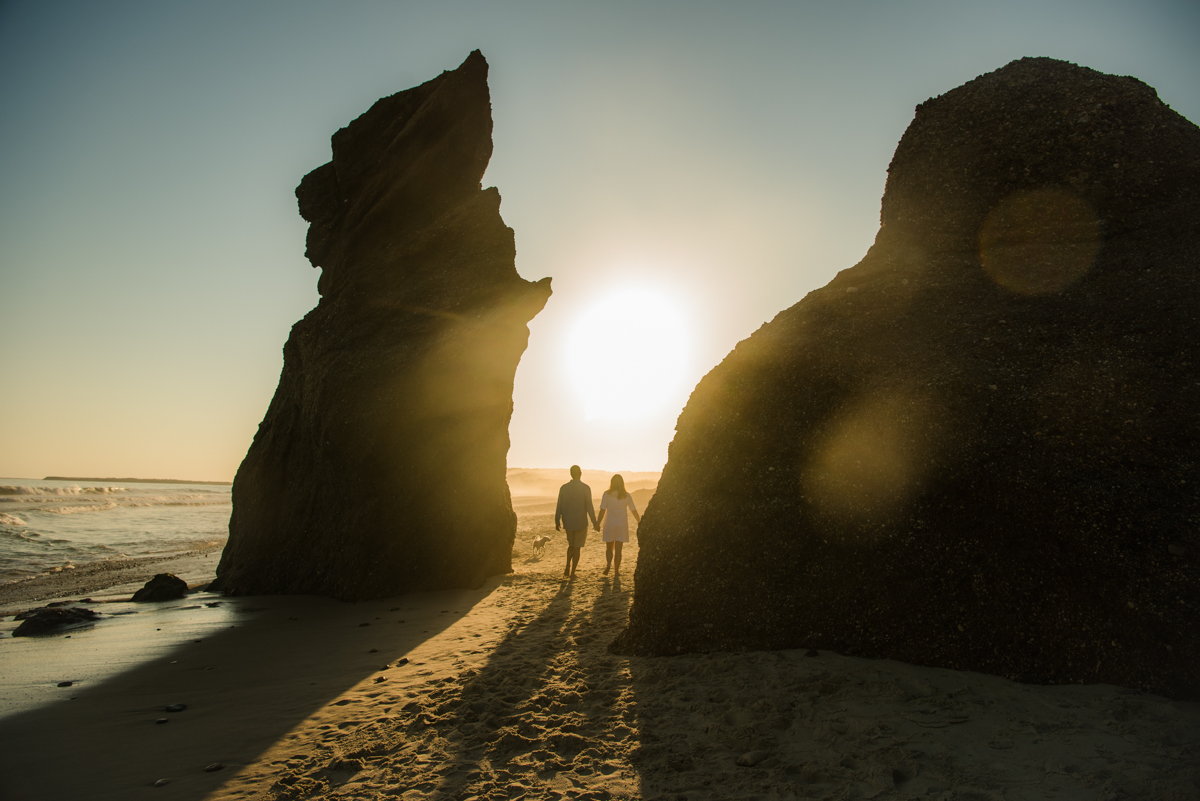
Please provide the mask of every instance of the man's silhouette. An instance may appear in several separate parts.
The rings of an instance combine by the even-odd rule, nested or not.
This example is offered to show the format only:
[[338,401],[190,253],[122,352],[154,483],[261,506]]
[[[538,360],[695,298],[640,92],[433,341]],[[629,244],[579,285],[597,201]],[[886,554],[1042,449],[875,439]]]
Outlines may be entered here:
[[574,578],[581,550],[586,541],[589,518],[594,529],[597,524],[590,487],[581,481],[581,468],[574,464],[570,469],[572,480],[560,487],[555,515],[555,530],[566,529],[568,544],[566,567],[563,574],[564,578]]

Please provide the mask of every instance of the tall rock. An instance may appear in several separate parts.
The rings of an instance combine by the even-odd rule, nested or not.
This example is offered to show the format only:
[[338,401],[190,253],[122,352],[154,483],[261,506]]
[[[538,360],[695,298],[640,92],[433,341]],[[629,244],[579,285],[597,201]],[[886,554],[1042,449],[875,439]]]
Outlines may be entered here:
[[284,365],[277,391],[234,481],[230,536],[217,571],[217,587],[231,594],[314,593],[349,600],[439,588],[479,586],[487,576],[509,571],[516,523],[505,478],[514,375],[528,339],[528,324],[551,295],[549,278],[527,283],[516,273],[514,236],[499,215],[500,195],[480,182],[490,158],[492,125],[485,58],[476,50],[460,67],[412,89],[382,99],[332,137],[332,161],[306,175],[296,191],[301,215],[310,223],[306,256],[321,271],[319,304],[294,326],[284,349]]
[[889,168],[877,240],[863,260],[756,331],[700,382],[680,417],[658,492],[645,513],[631,620],[613,650],[641,654],[802,647],[992,673],[1037,683],[1107,682],[1200,699],[1200,129],[1161,103],[1153,89],[1136,80],[1042,58],[1022,59],[919,106]]

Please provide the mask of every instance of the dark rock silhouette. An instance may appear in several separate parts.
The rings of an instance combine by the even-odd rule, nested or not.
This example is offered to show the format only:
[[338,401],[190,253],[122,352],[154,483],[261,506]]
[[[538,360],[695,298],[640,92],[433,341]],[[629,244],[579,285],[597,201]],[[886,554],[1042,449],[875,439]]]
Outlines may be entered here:
[[516,273],[514,235],[499,216],[499,192],[479,184],[491,156],[491,120],[486,61],[477,50],[458,68],[420,86],[382,99],[332,138],[333,160],[304,177],[296,192],[302,216],[309,221],[307,256],[321,270],[319,305],[294,326],[284,349],[284,366],[277,391],[234,481],[230,537],[218,567],[215,588],[231,594],[313,593],[348,599],[383,597],[409,591],[480,585],[488,575],[509,572],[515,522],[505,476],[514,373],[528,340],[527,324],[550,296],[550,279],[527,283]]
[[157,574],[132,596],[132,602],[153,602],[173,600],[185,597],[189,589],[185,581],[172,574]]
[[13,632],[13,637],[34,636],[53,634],[63,629],[76,627],[93,622],[100,618],[99,614],[91,610],[79,607],[67,608],[58,607],[54,608],[47,606],[24,612],[13,618],[24,621]]
[[641,525],[637,587],[628,627],[612,646],[620,653],[659,654],[706,650],[808,648],[987,672],[1036,683],[1107,682],[1193,699],[1200,697],[1200,368],[1200,292],[1200,129],[1165,106],[1146,84],[1049,59],[1022,59],[919,106],[890,166],[877,241],[863,260],[762,327],[701,381],[681,415],[661,482]]

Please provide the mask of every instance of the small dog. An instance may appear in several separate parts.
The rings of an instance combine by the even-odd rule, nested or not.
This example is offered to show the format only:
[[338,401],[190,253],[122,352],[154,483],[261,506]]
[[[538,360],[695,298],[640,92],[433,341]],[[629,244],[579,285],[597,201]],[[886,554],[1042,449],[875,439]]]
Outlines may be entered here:
[[533,550],[532,552],[534,557],[541,557],[545,549],[545,546],[549,543],[551,538],[548,536],[542,536],[533,538]]

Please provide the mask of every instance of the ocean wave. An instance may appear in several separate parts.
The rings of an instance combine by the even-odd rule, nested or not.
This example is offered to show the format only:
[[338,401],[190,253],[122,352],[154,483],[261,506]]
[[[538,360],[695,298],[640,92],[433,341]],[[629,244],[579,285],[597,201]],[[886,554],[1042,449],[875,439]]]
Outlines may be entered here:
[[73,514],[83,512],[94,512],[105,511],[118,508],[118,504],[111,502],[88,504],[83,504],[72,506],[50,507],[38,507],[35,511],[40,512],[59,514]]
[[0,513],[0,525],[15,526],[23,526],[27,525],[25,521],[15,516],[2,513]]
[[128,492],[128,488],[118,487],[84,487],[76,486],[66,487],[22,486],[1,485],[0,490],[0,495],[49,495],[58,496],[110,494],[120,492]]
[[42,540],[37,533],[33,532],[26,533],[6,528],[0,528],[0,537],[6,538],[10,540],[17,540],[27,542],[54,542],[50,540]]

